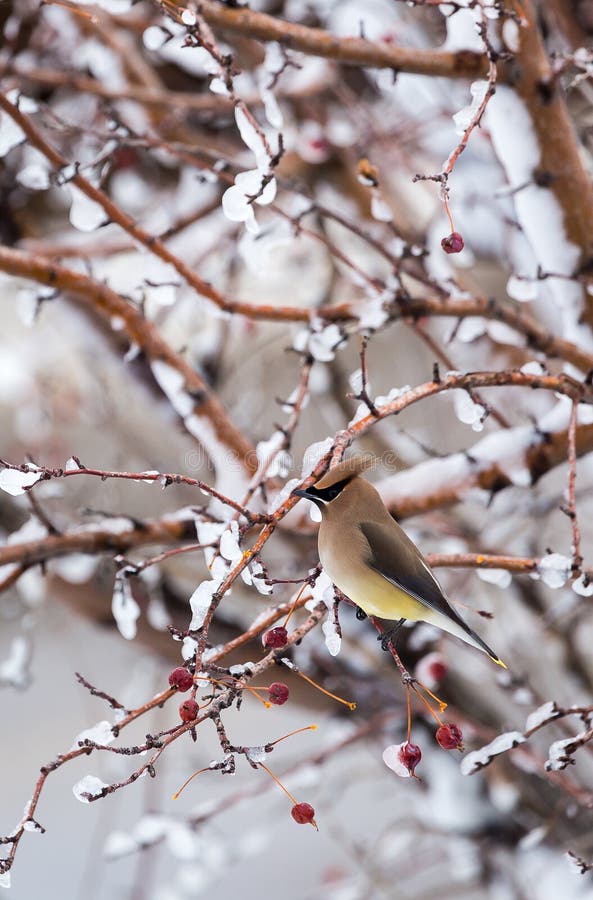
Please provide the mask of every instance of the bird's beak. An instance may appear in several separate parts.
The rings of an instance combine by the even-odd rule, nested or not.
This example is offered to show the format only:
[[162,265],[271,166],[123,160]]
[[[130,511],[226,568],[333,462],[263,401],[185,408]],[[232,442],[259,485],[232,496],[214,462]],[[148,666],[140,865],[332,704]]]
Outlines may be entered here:
[[291,496],[295,496],[301,498],[312,499],[308,493],[307,490],[301,489],[296,489],[291,492]]

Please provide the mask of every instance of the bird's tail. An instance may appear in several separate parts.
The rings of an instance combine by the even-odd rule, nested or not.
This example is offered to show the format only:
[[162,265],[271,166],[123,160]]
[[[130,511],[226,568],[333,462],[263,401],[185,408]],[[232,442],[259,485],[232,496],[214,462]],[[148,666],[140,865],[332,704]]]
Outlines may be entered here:
[[506,665],[478,634],[474,632],[456,612],[451,606],[452,616],[447,616],[442,613],[431,610],[431,616],[426,616],[425,621],[429,622],[450,633],[467,643],[486,653],[494,663],[503,668],[508,669]]
[[494,652],[471,628],[464,623],[467,636],[471,638],[479,648],[483,650],[490,658],[493,662],[504,669],[508,669],[506,665]]

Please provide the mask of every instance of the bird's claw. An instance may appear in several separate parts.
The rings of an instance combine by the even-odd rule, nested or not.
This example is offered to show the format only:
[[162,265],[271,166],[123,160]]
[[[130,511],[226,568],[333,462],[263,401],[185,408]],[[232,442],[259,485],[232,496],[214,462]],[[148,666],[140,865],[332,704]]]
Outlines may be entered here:
[[381,644],[381,649],[386,652],[389,651],[389,646],[391,643],[395,649],[395,642],[398,636],[400,629],[406,619],[402,618],[390,629],[378,635],[377,639]]

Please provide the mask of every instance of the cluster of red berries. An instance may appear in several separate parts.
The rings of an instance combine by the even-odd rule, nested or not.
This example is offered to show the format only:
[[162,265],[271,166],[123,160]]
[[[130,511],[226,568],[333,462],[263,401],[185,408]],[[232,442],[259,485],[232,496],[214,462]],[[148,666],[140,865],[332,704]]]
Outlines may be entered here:
[[[174,669],[170,672],[168,680],[171,687],[182,693],[187,692],[193,685],[193,677],[190,671],[182,665]],[[180,704],[179,709],[179,713],[181,720],[185,723],[193,721],[197,718],[199,711],[198,703],[193,699],[187,699]]]
[[[193,685],[193,677],[187,668],[180,666],[171,671],[168,678],[170,686],[181,693],[187,692]],[[286,703],[289,697],[289,689],[287,685],[281,682],[274,682],[268,686],[268,700],[270,704],[277,705],[282,705]],[[187,699],[179,706],[179,712],[181,720],[186,723],[196,719],[199,711],[198,703],[193,699]],[[286,633],[285,629],[272,629],[275,631],[281,630]]]
[[[185,666],[178,666],[170,672],[168,680],[171,687],[182,693],[187,692],[194,685],[194,680],[190,671]],[[314,809],[308,802],[297,802],[293,799],[291,814],[295,822],[299,824],[310,824],[317,828]],[[289,699],[289,689],[287,685],[281,682],[274,682],[268,686],[268,702],[275,705],[283,705]],[[269,630],[264,636],[264,646],[276,649],[286,645],[287,632],[284,627],[280,626]],[[189,697],[179,705],[179,714],[183,723],[190,723],[196,720],[199,714],[199,706],[195,699]]]
[[[438,726],[436,734],[436,738],[439,745],[445,750],[463,750],[463,736],[459,727],[452,722]],[[397,754],[397,758],[401,764],[414,779],[416,777],[415,772],[417,766],[422,758],[422,752],[418,744],[413,744],[409,741],[405,741],[405,743],[401,744]],[[385,760],[390,768],[394,768],[392,764],[387,761],[387,757]]]
[[[455,723],[447,723],[440,725],[436,732],[436,740],[443,749],[448,750],[463,750],[462,733],[460,728]],[[399,761],[411,776],[415,777],[415,770],[421,760],[422,756],[421,750],[419,746],[406,740],[400,747],[398,754]]]

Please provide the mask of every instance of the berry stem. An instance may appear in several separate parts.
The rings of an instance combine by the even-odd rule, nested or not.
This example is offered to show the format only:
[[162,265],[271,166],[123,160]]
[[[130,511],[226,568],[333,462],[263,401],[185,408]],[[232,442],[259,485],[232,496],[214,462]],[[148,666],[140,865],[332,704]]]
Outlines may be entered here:
[[417,689],[413,684],[412,689],[438,723],[442,726],[444,723],[428,701],[426,699]]
[[269,768],[268,766],[261,762],[257,765],[268,773],[268,774],[276,783],[289,798],[296,807],[297,801],[295,798]]
[[446,213],[449,220],[451,232],[453,233],[455,230],[453,219],[446,194],[443,196],[443,200]]
[[313,731],[317,730],[317,724],[312,724],[292,731],[275,740],[270,742],[265,746],[273,746],[280,742],[285,740],[291,737],[309,730]]
[[406,685],[407,707],[407,740],[410,744],[411,732],[411,689],[409,684]]
[[265,688],[254,688],[249,685],[243,684],[245,683],[241,683],[237,686],[242,690],[248,690],[252,695],[268,709],[271,707],[271,703],[258,695],[257,690],[268,690]]
[[356,703],[344,699],[327,690],[301,671],[297,671],[297,674],[318,690],[329,697],[346,706],[352,711],[356,709]]
[[[259,696],[256,692],[258,689],[239,681],[235,685],[242,690],[246,690],[251,692],[255,698],[259,700],[266,708],[270,708],[271,704]],[[204,675],[194,675],[194,680],[205,680],[209,683],[215,685],[228,689],[229,685],[224,681]],[[259,688],[259,690],[267,690],[267,688]],[[212,698],[209,702],[212,702]]]
[[188,777],[179,789],[173,796],[173,800],[177,800],[180,795],[185,789],[188,785],[195,777],[204,772],[209,770],[209,767],[206,767],[196,771]]
[[289,621],[298,605],[301,596],[306,587],[308,587],[308,583],[306,581],[300,588],[290,609],[283,624],[283,627],[286,628]]
[[47,0],[48,3],[55,6],[61,7],[68,10],[68,12],[72,13],[80,17],[88,20],[91,24],[95,24],[97,21],[96,17],[91,14],[84,11],[80,10],[73,6],[69,4],[60,2],[60,0]]
[[442,714],[448,706],[448,704],[436,695],[421,682],[415,679],[415,683],[423,690],[433,699],[439,704],[439,710]]

